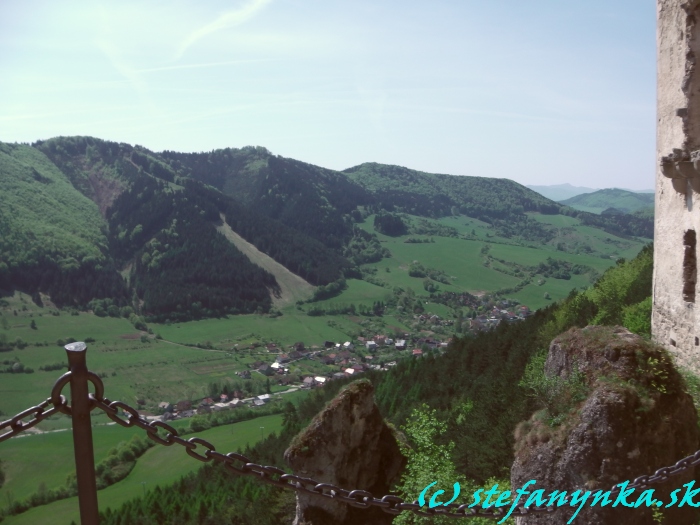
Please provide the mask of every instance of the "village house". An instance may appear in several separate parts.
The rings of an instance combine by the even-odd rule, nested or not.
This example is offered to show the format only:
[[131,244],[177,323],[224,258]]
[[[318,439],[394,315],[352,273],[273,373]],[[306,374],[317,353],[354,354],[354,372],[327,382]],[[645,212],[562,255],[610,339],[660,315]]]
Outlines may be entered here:
[[192,405],[192,402],[188,400],[183,400],[176,403],[176,410],[179,412],[183,412],[183,411],[191,409]]

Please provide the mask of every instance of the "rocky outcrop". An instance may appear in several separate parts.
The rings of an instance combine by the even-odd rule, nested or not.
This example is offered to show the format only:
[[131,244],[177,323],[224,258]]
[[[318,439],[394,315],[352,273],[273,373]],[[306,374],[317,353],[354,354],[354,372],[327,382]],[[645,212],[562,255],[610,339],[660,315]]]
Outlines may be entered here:
[[[544,488],[547,502],[552,490],[566,491],[569,495],[576,490],[586,491],[609,490],[612,486],[670,465],[700,448],[697,417],[691,396],[685,392],[684,383],[667,352],[620,327],[589,327],[582,329],[573,329],[555,339],[551,344],[545,366],[545,375],[550,378],[558,377],[562,380],[550,382],[558,388],[560,415],[539,411],[528,421],[520,424],[516,432],[516,457],[511,472],[511,482],[514,489],[533,479],[538,482],[528,490]],[[643,503],[637,508],[626,508],[621,502],[616,508],[584,505],[573,522],[588,525],[654,525],[659,523],[681,525],[698,523],[698,510],[687,505],[682,508],[649,508]],[[520,516],[516,522],[520,525],[565,524],[579,505],[568,504],[553,514]],[[679,488],[679,503],[686,489],[681,486],[695,479],[695,470],[691,469],[662,485],[654,485],[654,499],[667,503],[672,501],[670,491]],[[627,502],[636,503],[643,490],[635,490],[634,494],[626,498]],[[571,392],[580,392],[584,394],[578,399]],[[700,496],[692,499],[697,504]]]
[[[311,478],[349,490],[360,489],[370,491],[377,497],[388,493],[392,482],[401,470],[405,462],[393,432],[384,422],[373,399],[374,389],[369,381],[362,380],[350,384],[333,399],[292,442],[285,454],[285,460],[297,475]],[[295,525],[375,525],[392,523],[392,516],[378,509],[359,509],[322,497],[298,493]]]

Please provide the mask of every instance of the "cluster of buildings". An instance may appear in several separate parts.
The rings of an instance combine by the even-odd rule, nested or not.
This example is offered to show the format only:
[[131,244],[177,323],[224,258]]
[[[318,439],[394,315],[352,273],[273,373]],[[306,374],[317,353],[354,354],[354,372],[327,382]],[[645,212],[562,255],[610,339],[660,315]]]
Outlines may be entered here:
[[492,329],[497,326],[502,322],[517,322],[523,320],[533,314],[526,305],[521,305],[511,309],[500,309],[494,306],[490,312],[480,315],[469,321],[469,327],[471,331],[476,332]]
[[239,391],[235,391],[230,396],[224,392],[217,398],[206,398],[201,400],[196,407],[192,401],[187,400],[183,400],[173,404],[166,401],[159,403],[158,408],[163,413],[159,416],[151,416],[150,419],[155,420],[167,421],[174,420],[231,409],[244,405],[255,406],[263,406],[271,400],[271,394],[263,394],[258,396],[245,398],[243,392]]

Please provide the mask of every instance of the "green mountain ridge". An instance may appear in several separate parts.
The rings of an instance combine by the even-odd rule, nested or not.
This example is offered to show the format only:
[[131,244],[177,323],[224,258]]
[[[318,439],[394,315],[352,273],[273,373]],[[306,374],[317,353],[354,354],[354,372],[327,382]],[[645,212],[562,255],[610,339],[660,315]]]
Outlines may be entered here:
[[[404,167],[367,163],[340,172],[274,155],[262,147],[229,148],[205,153],[152,152],[142,147],[85,137],[59,137],[29,145],[0,145],[1,209],[20,211],[0,214],[0,224],[5,242],[0,253],[0,290],[48,294],[56,304],[86,307],[92,299],[100,299],[154,320],[183,320],[240,313],[268,312],[279,289],[274,277],[251,261],[216,231],[223,217],[236,234],[313,286],[329,286],[323,297],[341,292],[346,278],[364,278],[360,266],[392,256],[381,244],[377,232],[361,227],[368,215],[395,214],[444,221],[451,217],[466,217],[477,221],[490,231],[485,236],[525,246],[551,245],[578,253],[582,241],[566,240],[567,232],[535,216],[566,216],[619,237],[652,237],[652,219],[640,216],[597,216],[562,206],[511,180],[424,173]],[[443,225],[426,223],[411,232],[478,239]]]

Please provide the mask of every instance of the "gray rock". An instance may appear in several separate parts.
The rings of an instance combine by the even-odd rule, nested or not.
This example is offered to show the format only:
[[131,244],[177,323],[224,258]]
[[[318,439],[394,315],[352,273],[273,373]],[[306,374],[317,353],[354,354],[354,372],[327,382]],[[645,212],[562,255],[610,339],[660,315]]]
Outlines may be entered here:
[[[516,431],[516,456],[511,471],[511,480],[514,490],[533,478],[537,483],[528,490],[544,488],[547,501],[552,490],[567,491],[607,491],[614,485],[655,471],[661,467],[671,465],[700,448],[697,415],[691,396],[685,392],[684,383],[667,352],[620,327],[588,327],[584,329],[573,329],[555,339],[550,346],[544,373],[550,377],[572,378],[578,368],[581,381],[589,389],[585,401],[573,402],[560,425],[551,427],[546,414],[538,411],[529,421],[521,423]],[[585,525],[655,525],[652,509],[643,504],[639,508],[587,506],[583,506],[573,523]],[[680,488],[679,501],[686,490],[681,486],[695,478],[695,470],[691,469],[661,485],[654,485],[654,499],[671,503],[670,491]],[[566,524],[576,507],[566,506],[552,514],[517,517],[518,525]],[[697,523],[699,510],[686,506],[682,508],[655,509],[664,513],[664,524],[689,525]],[[638,488],[626,501],[635,503],[642,493]],[[700,503],[700,495],[693,500]]]
[[[374,389],[369,381],[362,380],[350,384],[333,399],[292,442],[285,454],[285,460],[297,475],[336,485],[347,490],[361,489],[370,491],[376,496],[387,494],[392,483],[405,464],[405,459],[401,453],[393,432],[383,420],[373,399]],[[297,492],[297,510],[294,525],[368,525],[391,524],[392,516],[378,509],[359,509],[325,498]]]

